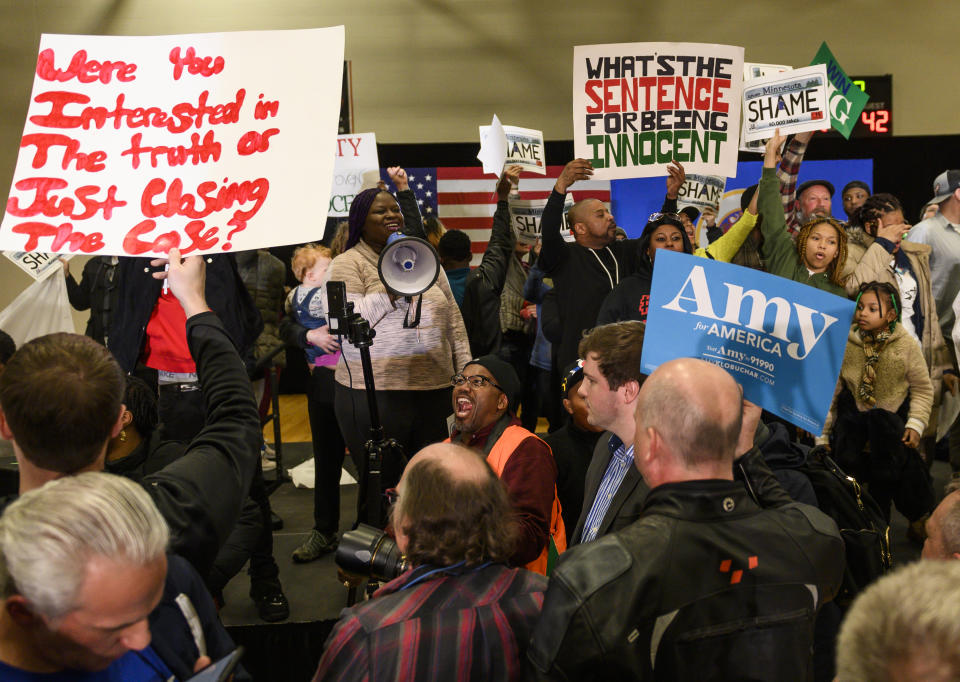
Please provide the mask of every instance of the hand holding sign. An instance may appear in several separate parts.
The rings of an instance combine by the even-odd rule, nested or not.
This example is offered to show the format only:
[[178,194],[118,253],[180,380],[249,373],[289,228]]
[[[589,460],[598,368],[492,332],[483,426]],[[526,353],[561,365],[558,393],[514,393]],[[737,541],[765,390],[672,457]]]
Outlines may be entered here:
[[673,161],[667,168],[668,176],[666,182],[667,189],[666,194],[667,198],[674,199],[678,197],[680,189],[686,181],[686,173],[681,163],[677,161]]
[[167,270],[153,273],[154,279],[165,279],[170,290],[180,303],[187,317],[209,311],[205,298],[205,259],[201,256],[193,256],[182,259],[179,249],[173,248],[169,250],[168,258],[161,258],[150,260],[153,267],[167,266]]
[[520,175],[523,169],[520,165],[512,165],[506,169],[499,179],[496,189],[499,201],[506,201],[513,186],[518,185]]
[[565,194],[571,185],[580,180],[587,180],[591,178],[593,174],[593,167],[590,161],[580,158],[573,160],[566,165],[555,183],[555,190],[561,194]]
[[780,161],[781,154],[780,151],[786,138],[780,133],[780,129],[776,128],[773,136],[767,140],[765,147],[765,151],[764,168],[776,168]]

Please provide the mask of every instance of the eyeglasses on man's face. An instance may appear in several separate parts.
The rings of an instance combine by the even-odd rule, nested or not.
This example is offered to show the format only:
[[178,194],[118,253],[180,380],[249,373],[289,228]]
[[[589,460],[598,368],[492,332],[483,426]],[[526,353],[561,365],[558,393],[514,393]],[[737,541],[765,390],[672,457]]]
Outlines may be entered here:
[[486,377],[479,375],[464,376],[461,372],[451,377],[451,385],[455,387],[462,386],[465,382],[469,382],[472,387],[478,389],[482,388],[488,384],[505,393],[504,389]]

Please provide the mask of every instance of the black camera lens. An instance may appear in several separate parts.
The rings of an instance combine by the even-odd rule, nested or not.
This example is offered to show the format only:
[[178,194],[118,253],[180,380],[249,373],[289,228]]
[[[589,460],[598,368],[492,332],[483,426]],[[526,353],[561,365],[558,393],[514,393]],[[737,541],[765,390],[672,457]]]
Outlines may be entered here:
[[361,523],[356,529],[343,533],[335,557],[336,563],[344,572],[380,580],[390,581],[408,569],[409,565],[404,559],[395,541],[388,537],[383,530]]

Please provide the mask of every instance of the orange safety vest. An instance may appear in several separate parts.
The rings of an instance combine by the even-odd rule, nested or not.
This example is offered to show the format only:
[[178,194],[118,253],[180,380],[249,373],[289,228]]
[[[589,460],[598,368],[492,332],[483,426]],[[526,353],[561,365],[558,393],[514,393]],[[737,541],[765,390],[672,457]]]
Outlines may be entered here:
[[[539,440],[550,450],[549,446],[535,435],[521,426],[511,425],[506,428],[491,449],[486,459],[495,474],[500,477],[507,462],[522,441],[531,436]],[[551,511],[550,534],[557,554],[564,552],[567,545],[565,528],[561,513],[561,506],[554,485],[554,498]],[[524,568],[547,576],[550,548],[550,541],[536,559],[527,564]]]

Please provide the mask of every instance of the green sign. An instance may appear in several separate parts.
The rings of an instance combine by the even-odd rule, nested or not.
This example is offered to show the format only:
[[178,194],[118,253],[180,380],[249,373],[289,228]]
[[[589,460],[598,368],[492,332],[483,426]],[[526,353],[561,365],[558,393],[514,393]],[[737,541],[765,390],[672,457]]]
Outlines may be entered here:
[[868,100],[869,96],[850,80],[833,55],[826,42],[823,42],[810,65],[822,64],[826,66],[828,81],[828,96],[832,127],[848,139]]

